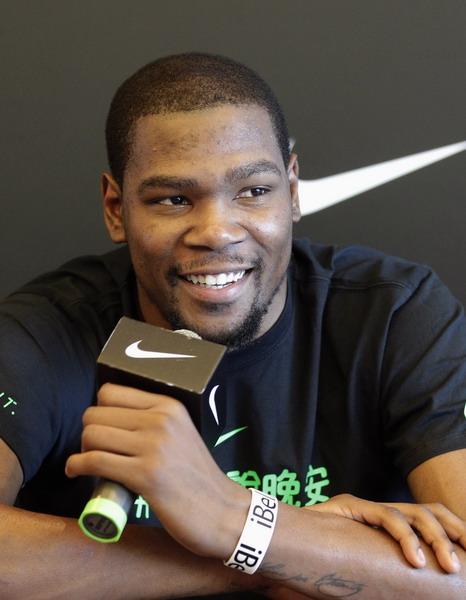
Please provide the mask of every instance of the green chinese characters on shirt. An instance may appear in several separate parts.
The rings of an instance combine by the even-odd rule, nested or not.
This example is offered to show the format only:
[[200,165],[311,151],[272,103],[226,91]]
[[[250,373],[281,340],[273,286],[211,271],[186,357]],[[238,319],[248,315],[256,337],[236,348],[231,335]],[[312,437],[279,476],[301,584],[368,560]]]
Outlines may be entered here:
[[[279,475],[273,474],[264,475],[261,479],[257,472],[253,470],[249,470],[244,472],[236,471],[230,471],[226,473],[228,477],[246,487],[254,488],[277,497],[282,502],[297,506],[301,506],[301,501],[295,498],[301,493],[302,484],[299,480],[297,474],[285,468]],[[315,468],[310,464],[307,472],[305,484],[303,488],[308,500],[304,505],[309,506],[326,501],[330,498],[323,493],[323,489],[330,483],[327,474],[327,469],[324,467]]]

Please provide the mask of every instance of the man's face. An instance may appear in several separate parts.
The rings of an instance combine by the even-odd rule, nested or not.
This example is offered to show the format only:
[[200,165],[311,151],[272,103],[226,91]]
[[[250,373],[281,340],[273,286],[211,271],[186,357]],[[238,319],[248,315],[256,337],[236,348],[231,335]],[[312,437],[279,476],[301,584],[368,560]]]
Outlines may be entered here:
[[138,297],[143,316],[147,322],[163,327],[192,329],[204,338],[234,347],[248,343],[266,332],[279,317],[286,299],[286,269],[290,258],[292,223],[299,219],[296,156],[285,168],[267,111],[257,106],[222,106],[210,109],[142,117],[135,125],[131,155],[125,171],[123,189],[108,174],[103,177],[103,192],[107,226],[114,241],[128,243],[137,279]]

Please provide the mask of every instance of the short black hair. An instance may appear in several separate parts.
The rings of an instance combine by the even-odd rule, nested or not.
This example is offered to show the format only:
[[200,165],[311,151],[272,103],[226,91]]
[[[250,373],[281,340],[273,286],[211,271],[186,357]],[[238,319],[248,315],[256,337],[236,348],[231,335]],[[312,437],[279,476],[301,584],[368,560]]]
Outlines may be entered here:
[[106,141],[109,166],[112,174],[118,183],[122,185],[126,166],[131,154],[133,126],[139,118],[147,115],[198,110],[223,104],[242,105],[258,105],[268,112],[285,166],[287,166],[290,154],[288,129],[283,111],[274,93],[266,82],[250,68],[227,57],[207,53],[193,52],[168,56],[156,60],[144,66],[122,83],[113,97],[106,122]]

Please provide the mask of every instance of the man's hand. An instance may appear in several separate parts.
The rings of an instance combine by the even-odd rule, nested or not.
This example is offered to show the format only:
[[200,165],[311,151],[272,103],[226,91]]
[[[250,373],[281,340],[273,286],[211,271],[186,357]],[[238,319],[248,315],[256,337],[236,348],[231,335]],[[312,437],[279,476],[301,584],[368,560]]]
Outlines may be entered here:
[[[169,534],[179,543],[196,554],[223,559],[227,558],[236,544],[244,524],[250,501],[250,493],[240,485],[230,480],[216,465],[182,404],[172,398],[112,384],[106,384],[100,389],[98,406],[87,409],[83,418],[82,452],[69,458],[66,468],[68,476],[93,475],[117,481],[145,498]],[[407,560],[415,567],[424,567],[425,559],[420,547],[418,535],[433,548],[440,566],[448,573],[457,573],[459,566],[451,541],[458,542],[466,549],[466,524],[443,507],[435,505],[426,506],[411,504],[381,504],[363,500],[347,495],[340,495],[322,504],[304,510],[326,512],[385,530],[399,543]]]
[[250,492],[226,477],[216,464],[201,438],[182,403],[170,397],[112,384],[105,384],[98,393],[98,406],[88,408],[84,414],[81,454],[72,455],[67,461],[66,472],[68,476],[93,475],[117,481],[145,499],[170,535],[183,546],[199,555],[227,559],[236,544],[247,514],[250,500]]
[[466,523],[457,517],[442,505],[436,504],[423,505],[404,503],[377,503],[363,500],[347,494],[343,494],[334,497],[327,502],[306,508],[342,516],[365,524],[384,529],[389,534],[399,543],[406,558],[415,568],[424,567],[427,562],[419,543],[419,537],[423,539],[433,550],[441,567],[448,573],[455,573],[459,571],[460,564],[451,542],[456,542],[466,549]]

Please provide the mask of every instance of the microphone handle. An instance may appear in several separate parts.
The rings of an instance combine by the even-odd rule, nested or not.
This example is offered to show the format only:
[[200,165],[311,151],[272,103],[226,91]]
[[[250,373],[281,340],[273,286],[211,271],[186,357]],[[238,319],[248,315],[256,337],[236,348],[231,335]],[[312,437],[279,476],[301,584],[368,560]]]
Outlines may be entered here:
[[83,532],[94,540],[106,543],[118,541],[122,533],[127,521],[129,511],[136,498],[135,494],[122,485],[113,481],[104,479],[100,479],[90,499],[86,505],[79,519],[79,524]]
[[[80,516],[78,523],[84,533],[91,538],[97,541],[106,543],[118,541],[127,522],[129,512],[137,496],[121,484],[105,479],[100,479],[91,497]],[[197,333],[184,329],[174,331],[188,338],[202,339]]]

